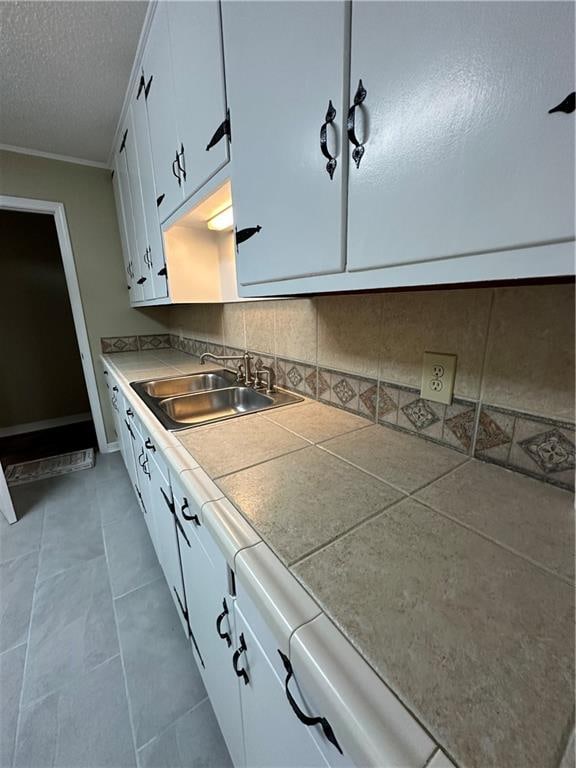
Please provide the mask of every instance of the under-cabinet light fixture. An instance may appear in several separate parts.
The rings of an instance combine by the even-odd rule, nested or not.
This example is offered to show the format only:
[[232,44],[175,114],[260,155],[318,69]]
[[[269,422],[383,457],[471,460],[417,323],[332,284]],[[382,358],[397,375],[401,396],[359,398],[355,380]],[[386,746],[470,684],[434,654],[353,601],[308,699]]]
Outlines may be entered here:
[[230,206],[220,212],[207,221],[207,226],[209,230],[222,231],[233,228],[234,224],[233,213],[233,207]]

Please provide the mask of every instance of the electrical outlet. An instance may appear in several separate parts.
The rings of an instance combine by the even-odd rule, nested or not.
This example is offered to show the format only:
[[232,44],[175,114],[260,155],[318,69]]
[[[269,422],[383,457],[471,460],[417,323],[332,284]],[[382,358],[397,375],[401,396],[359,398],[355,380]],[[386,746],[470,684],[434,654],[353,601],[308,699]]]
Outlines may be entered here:
[[421,398],[447,404],[452,403],[457,356],[452,354],[425,352],[423,358],[421,394]]

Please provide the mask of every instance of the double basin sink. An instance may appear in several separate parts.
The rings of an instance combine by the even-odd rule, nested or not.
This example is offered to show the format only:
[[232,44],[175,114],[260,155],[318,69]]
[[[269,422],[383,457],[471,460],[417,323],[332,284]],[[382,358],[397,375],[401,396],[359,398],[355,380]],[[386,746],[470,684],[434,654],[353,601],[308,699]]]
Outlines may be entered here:
[[226,369],[220,369],[207,372],[197,373],[171,378],[156,379],[139,382],[132,382],[131,386],[163,425],[166,429],[173,431],[202,425],[251,413],[263,411],[301,401],[304,399],[280,389],[270,393],[265,393],[252,387],[237,383],[236,374]]

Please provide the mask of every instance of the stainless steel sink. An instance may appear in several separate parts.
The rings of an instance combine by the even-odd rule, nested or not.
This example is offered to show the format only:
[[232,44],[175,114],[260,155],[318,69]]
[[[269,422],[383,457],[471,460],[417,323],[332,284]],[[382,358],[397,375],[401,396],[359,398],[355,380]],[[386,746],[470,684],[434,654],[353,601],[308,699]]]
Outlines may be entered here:
[[257,411],[270,406],[273,402],[271,397],[246,386],[237,386],[229,388],[171,398],[163,400],[159,403],[160,408],[175,422],[192,425],[220,419],[233,417],[241,414]]
[[225,370],[213,372],[185,375],[176,378],[162,379],[157,379],[143,383],[142,387],[145,392],[152,397],[157,398],[165,398],[209,390],[213,390],[228,387],[235,381],[235,374]]
[[131,382],[131,386],[168,431],[175,431],[267,410],[302,401],[301,397],[277,388],[271,393],[260,391],[244,385],[235,385],[236,373],[225,369],[170,378],[158,379],[139,382]]

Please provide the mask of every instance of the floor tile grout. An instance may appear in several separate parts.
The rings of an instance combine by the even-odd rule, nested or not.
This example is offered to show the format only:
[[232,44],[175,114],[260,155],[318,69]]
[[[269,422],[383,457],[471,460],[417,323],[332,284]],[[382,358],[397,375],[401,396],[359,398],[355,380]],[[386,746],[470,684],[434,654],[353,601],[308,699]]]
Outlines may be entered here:
[[180,720],[192,713],[207,701],[209,701],[208,694],[201,700],[192,707],[177,717],[146,742],[136,749],[138,754],[140,752],[157,740]]

